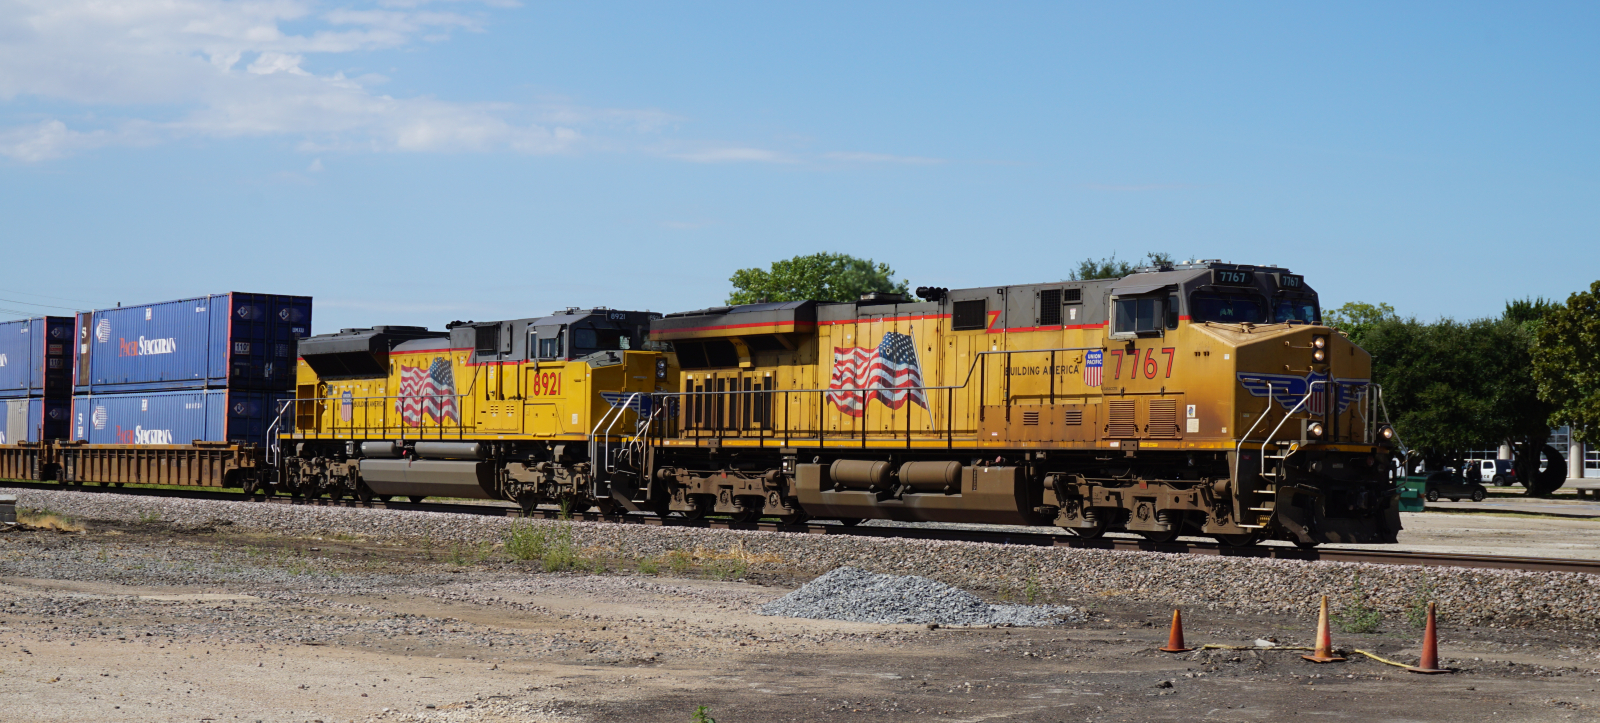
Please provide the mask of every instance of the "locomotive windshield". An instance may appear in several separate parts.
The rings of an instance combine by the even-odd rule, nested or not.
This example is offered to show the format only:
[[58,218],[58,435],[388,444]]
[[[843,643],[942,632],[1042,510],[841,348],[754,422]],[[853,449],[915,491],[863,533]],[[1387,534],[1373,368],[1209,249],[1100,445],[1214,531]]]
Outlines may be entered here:
[[600,351],[607,351],[626,350],[630,348],[631,339],[628,331],[622,329],[606,328],[578,328],[573,331],[574,355],[581,356]]
[[1255,294],[1229,293],[1220,293],[1212,291],[1201,291],[1192,295],[1190,301],[1190,317],[1195,322],[1245,323],[1266,323],[1267,307],[1265,299]]
[[1274,321],[1278,323],[1297,322],[1312,324],[1321,324],[1320,315],[1317,300],[1313,297],[1280,297],[1274,303]]

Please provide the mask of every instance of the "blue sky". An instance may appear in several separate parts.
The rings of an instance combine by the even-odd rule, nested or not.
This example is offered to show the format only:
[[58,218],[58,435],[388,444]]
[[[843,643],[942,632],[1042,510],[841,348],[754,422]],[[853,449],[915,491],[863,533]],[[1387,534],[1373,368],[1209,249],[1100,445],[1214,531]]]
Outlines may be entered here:
[[803,253],[833,250],[886,261],[913,284],[958,287],[1061,279],[1084,257],[1141,257],[1148,251],[1291,267],[1321,291],[1325,308],[1350,300],[1383,301],[1420,318],[1496,315],[1509,297],[1564,297],[1600,278],[1599,225],[1600,19],[1593,4],[1357,3],[1067,3],[1027,4],[372,2],[161,0],[13,0],[0,5],[0,222],[8,271],[0,282],[0,310],[38,312],[238,290],[314,295],[317,331],[385,323],[426,324],[535,315],[574,304],[676,311],[721,303],[733,270]]

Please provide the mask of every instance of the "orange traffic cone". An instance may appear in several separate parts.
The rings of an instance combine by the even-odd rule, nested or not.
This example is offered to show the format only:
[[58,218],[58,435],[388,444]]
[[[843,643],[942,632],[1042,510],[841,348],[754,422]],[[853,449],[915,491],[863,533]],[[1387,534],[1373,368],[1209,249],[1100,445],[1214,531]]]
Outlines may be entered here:
[[1454,670],[1438,668],[1438,654],[1434,602],[1428,603],[1427,618],[1419,665],[1405,668],[1411,672],[1427,674],[1453,673]]
[[1167,646],[1157,649],[1163,652],[1174,653],[1179,653],[1193,651],[1185,643],[1180,611],[1175,607]]
[[1322,596],[1315,649],[1312,655],[1301,656],[1306,660],[1318,663],[1324,663],[1344,661],[1346,659],[1336,656],[1332,650],[1328,611],[1328,603],[1327,596]]

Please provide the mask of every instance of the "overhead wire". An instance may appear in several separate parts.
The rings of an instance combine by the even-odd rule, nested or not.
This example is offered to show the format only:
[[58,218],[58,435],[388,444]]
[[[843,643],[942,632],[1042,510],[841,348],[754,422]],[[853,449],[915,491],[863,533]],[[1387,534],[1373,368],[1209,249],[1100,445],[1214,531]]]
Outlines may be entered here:
[[0,302],[14,303],[32,306],[37,306],[46,308],[61,309],[76,311],[80,309],[77,307],[71,307],[56,305],[38,303],[12,299],[0,298]]
[[47,295],[30,292],[24,292],[19,290],[5,289],[0,289],[0,293],[30,296],[75,302],[76,303],[88,304],[91,306],[97,306],[97,304],[82,299]]

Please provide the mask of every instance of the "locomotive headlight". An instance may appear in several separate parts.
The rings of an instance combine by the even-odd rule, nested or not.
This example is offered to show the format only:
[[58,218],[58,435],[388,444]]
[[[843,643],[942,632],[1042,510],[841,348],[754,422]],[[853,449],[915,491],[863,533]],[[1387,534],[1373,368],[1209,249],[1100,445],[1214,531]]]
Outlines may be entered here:
[[1314,336],[1312,342],[1313,347],[1317,349],[1323,349],[1326,347],[1327,341],[1326,337],[1320,336]]
[[1395,431],[1390,425],[1382,425],[1379,430],[1379,435],[1385,440],[1393,440],[1395,436]]
[[659,379],[665,379],[667,375],[667,371],[668,365],[666,359],[658,359],[656,363],[656,377]]
[[1307,433],[1309,437],[1320,438],[1323,434],[1324,429],[1322,423],[1314,422],[1307,427]]
[[1326,353],[1324,349],[1320,348],[1316,348],[1313,353],[1313,357],[1315,361],[1320,362],[1324,361],[1326,357]]

